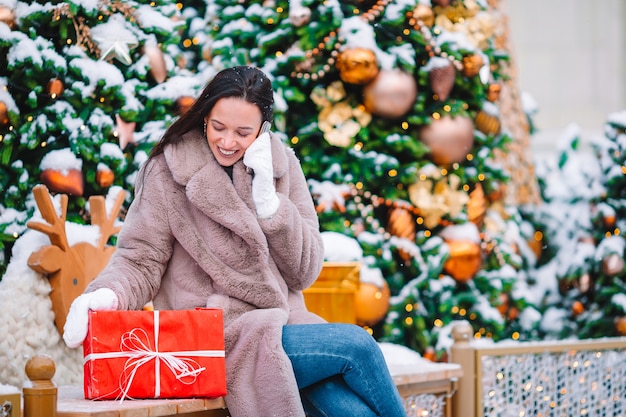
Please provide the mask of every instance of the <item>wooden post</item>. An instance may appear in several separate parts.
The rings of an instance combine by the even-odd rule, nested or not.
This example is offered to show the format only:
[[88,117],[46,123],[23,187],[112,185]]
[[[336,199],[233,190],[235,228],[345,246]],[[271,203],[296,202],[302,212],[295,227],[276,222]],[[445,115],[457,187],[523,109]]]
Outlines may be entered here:
[[473,330],[469,322],[462,322],[454,326],[451,332],[454,342],[451,348],[451,362],[461,365],[463,373],[457,384],[458,389],[456,393],[452,398],[453,409],[453,417],[479,417],[476,408],[476,385],[479,381],[476,381],[475,358],[475,353],[471,343],[473,335]]
[[30,381],[26,382],[23,388],[24,406],[24,417],[57,417],[57,388],[52,381],[56,368],[53,359],[46,355],[36,355],[28,360],[25,366],[25,372]]

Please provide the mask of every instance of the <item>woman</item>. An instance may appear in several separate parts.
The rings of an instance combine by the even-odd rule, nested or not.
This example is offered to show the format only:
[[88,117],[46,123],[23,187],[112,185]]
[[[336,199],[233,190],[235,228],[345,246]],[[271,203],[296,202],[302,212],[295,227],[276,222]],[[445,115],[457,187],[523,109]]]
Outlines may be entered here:
[[402,402],[389,374],[378,346],[368,333],[356,325],[326,323],[318,316],[306,310],[301,291],[313,283],[320,271],[323,261],[323,247],[318,221],[304,175],[295,154],[261,125],[272,120],[273,93],[270,80],[259,70],[251,67],[236,67],[220,71],[207,86],[191,108],[172,125],[153,149],[139,176],[135,198],[129,210],[114,253],[108,265],[72,304],[64,330],[64,340],[71,347],[80,345],[86,335],[88,310],[139,309],[151,300],[156,309],[192,309],[198,307],[220,308],[224,311],[227,381],[226,405],[235,417],[304,416],[306,411],[312,416],[404,416]]

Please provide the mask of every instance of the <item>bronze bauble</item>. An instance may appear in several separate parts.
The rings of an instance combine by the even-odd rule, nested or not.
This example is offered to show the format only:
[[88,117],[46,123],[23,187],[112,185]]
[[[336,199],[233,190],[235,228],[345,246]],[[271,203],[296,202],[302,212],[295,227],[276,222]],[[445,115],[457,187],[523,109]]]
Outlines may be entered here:
[[46,90],[51,96],[55,98],[61,95],[64,91],[64,83],[60,80],[56,78],[54,78],[49,81],[47,85]]
[[419,139],[430,148],[430,159],[436,164],[445,166],[463,161],[467,154],[471,152],[474,142],[474,126],[470,118],[463,116],[451,116],[447,115],[438,119],[434,119],[431,124],[421,127],[419,131]]
[[399,69],[381,70],[375,79],[369,84],[364,87],[363,95],[364,105],[367,111],[378,116],[393,119],[399,118],[408,112],[412,107],[417,96],[417,83],[412,75]]
[[9,124],[8,109],[7,104],[2,101],[0,101],[0,126],[4,126],[8,124]]

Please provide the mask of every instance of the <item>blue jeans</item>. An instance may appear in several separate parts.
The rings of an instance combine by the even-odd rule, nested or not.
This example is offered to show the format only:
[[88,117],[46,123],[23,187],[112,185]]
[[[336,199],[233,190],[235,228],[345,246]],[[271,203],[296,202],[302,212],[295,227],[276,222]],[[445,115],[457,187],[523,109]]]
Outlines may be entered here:
[[284,349],[291,361],[306,413],[312,417],[401,417],[406,416],[401,398],[391,377],[380,348],[372,336],[359,326],[348,324],[325,323],[325,324],[289,325],[283,327],[282,341]]

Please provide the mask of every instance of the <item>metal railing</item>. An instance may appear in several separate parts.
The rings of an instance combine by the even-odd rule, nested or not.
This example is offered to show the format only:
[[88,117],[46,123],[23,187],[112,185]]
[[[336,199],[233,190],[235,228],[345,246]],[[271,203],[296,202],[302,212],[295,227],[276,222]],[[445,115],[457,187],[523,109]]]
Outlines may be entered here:
[[451,349],[451,361],[461,365],[463,374],[458,384],[458,389],[453,399],[453,417],[544,417],[605,416],[626,417],[626,337],[620,338],[534,342],[477,343],[473,338],[471,326],[467,323],[457,325],[453,330],[454,343]]

